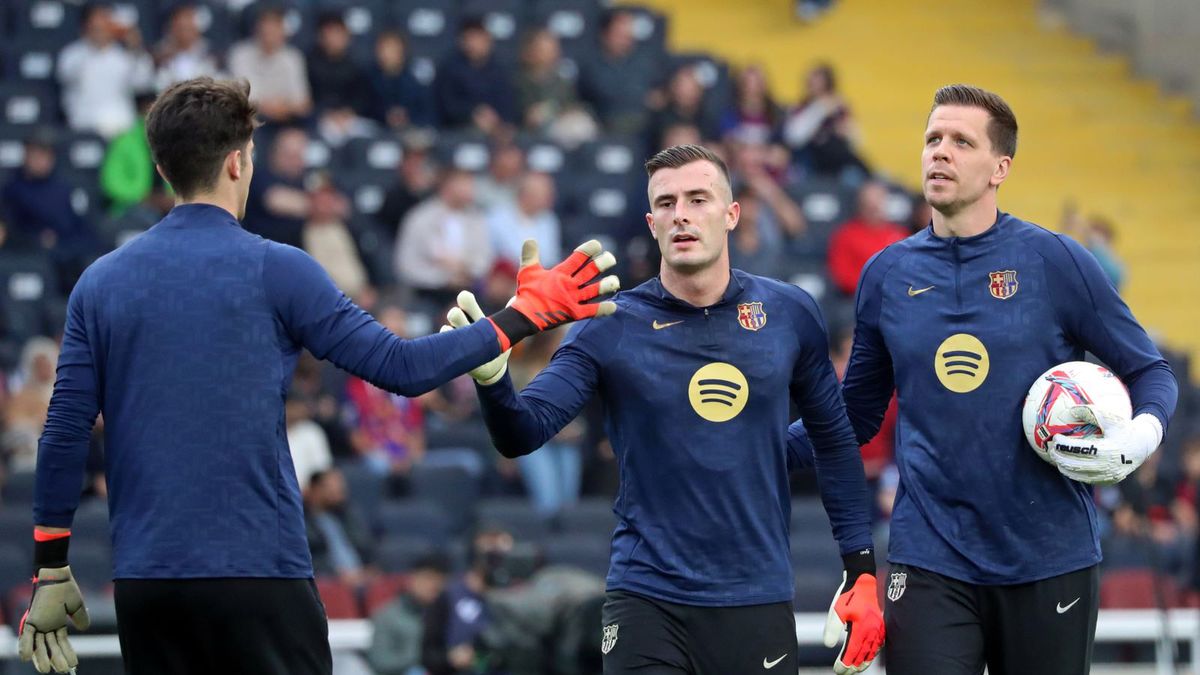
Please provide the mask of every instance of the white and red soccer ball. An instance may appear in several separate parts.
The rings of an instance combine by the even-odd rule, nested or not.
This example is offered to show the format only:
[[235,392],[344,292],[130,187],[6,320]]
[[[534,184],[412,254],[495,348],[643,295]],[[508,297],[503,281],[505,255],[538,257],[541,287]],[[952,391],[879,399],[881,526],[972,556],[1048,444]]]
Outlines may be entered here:
[[1049,369],[1035,380],[1025,399],[1022,412],[1022,422],[1025,435],[1032,448],[1045,461],[1053,463],[1048,453],[1049,445],[1056,435],[1081,438],[1101,435],[1100,429],[1091,424],[1077,421],[1072,413],[1072,407],[1088,404],[1129,419],[1132,411],[1130,397],[1124,384],[1110,371],[1102,366],[1087,362],[1077,361],[1060,364]]

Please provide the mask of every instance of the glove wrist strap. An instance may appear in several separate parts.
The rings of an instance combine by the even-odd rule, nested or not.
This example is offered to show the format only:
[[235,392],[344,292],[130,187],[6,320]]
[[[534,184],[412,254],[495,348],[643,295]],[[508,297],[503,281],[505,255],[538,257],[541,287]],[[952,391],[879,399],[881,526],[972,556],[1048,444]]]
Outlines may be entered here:
[[522,313],[511,307],[507,307],[488,317],[496,328],[500,342],[501,351],[506,351],[518,342],[539,332],[538,327]]
[[44,568],[56,568],[68,566],[68,553],[70,537],[70,532],[50,534],[34,529],[34,575]]
[[846,578],[844,590],[849,590],[855,583],[859,577],[865,575],[876,575],[876,563],[873,549],[868,548],[842,555]]

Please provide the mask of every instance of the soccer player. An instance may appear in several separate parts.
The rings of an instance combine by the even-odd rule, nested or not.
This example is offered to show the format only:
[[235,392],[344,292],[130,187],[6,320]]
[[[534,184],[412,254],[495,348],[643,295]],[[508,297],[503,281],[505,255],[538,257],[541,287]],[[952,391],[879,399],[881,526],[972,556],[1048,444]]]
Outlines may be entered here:
[[[532,453],[572,420],[595,393],[605,403],[608,431],[622,473],[602,629],[605,675],[724,675],[772,670],[794,673],[798,669],[789,547],[790,502],[786,435],[790,398],[802,410],[815,445],[821,493],[843,556],[846,576],[832,606],[824,638],[834,647],[846,622],[852,625],[834,669],[840,673],[859,672],[870,664],[884,637],[878,604],[864,472],[828,354],[826,330],[814,300],[798,287],[730,269],[727,239],[740,217],[724,163],[706,148],[686,144],[665,149],[646,162],[651,212],[645,218],[662,254],[661,275],[618,297],[619,313],[580,325],[567,336],[547,367],[519,394],[515,392],[502,357],[473,371],[493,442],[505,457]],[[473,297],[464,293],[449,318],[455,327],[483,317]]]
[[[1178,387],[1171,370],[1091,254],[1074,241],[997,210],[997,190],[1009,175],[1016,149],[1017,123],[1011,108],[995,93],[957,84],[937,90],[923,139],[923,192],[933,209],[932,226],[878,253],[864,268],[858,290],[854,344],[842,391],[859,444],[876,435],[894,388],[900,393],[895,452],[900,477],[891,524],[887,613],[887,669],[892,675],[977,675],[987,669],[993,675],[1088,674],[1098,605],[1099,529],[1089,483],[1109,483],[1124,478],[1158,447],[1175,405]],[[1081,359],[1086,351],[1095,354],[1127,384],[1133,404],[1133,419],[1113,419],[1089,405],[1073,409],[1079,420],[1100,426],[1103,438],[1087,438],[1095,456],[1073,457],[1070,437],[1057,436],[1049,445],[1058,467],[1041,460],[1024,439],[1021,417],[1024,396],[1036,378],[1056,364]],[[790,434],[800,454],[802,430],[794,424]]]
[[149,231],[92,264],[71,293],[57,378],[39,451],[34,505],[35,581],[31,604],[20,626],[19,653],[41,672],[64,672],[78,664],[66,636],[67,617],[86,629],[88,617],[68,563],[69,529],[79,498],[90,433],[97,414],[103,414],[119,637],[127,673],[160,675],[182,673],[314,674],[331,672],[326,619],[315,588],[297,480],[285,438],[284,399],[301,347],[389,391],[413,397],[496,357],[515,342],[555,324],[614,311],[602,294],[615,291],[615,276],[584,286],[614,261],[590,241],[558,268],[543,270],[532,245],[527,249],[513,305],[463,331],[401,341],[348,300],[312,258],[298,249],[265,240],[239,227],[253,171],[255,112],[247,84],[201,79],[179,83],[162,94],[149,113],[146,128],[155,163],[178,197],[177,206]]

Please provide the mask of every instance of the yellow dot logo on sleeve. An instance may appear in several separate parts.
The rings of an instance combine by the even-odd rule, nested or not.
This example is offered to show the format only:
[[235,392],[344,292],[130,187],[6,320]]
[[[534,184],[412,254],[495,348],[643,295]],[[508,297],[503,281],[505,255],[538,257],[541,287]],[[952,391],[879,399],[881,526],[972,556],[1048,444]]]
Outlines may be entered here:
[[726,422],[737,416],[743,409],[749,397],[748,383],[744,375],[734,366],[721,362],[715,362],[704,366],[697,370],[690,381],[688,393],[691,404],[696,413],[704,419],[713,422]]
[[935,372],[940,382],[949,390],[958,393],[968,393],[978,388],[986,380],[990,365],[987,350],[981,341],[973,335],[962,333],[950,336],[939,345],[935,357]]

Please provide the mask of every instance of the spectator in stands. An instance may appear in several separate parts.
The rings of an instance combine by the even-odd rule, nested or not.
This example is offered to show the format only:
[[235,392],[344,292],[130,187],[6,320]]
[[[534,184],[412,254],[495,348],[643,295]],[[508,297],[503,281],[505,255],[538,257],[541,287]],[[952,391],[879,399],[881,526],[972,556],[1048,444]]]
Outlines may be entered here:
[[376,212],[375,219],[391,239],[395,237],[404,218],[412,208],[430,196],[436,187],[438,178],[438,168],[430,151],[432,141],[430,136],[423,132],[410,131],[403,136],[403,156],[397,168],[397,183],[388,189],[382,207]]
[[730,263],[732,267],[752,274],[774,278],[782,278],[786,276],[783,249],[780,245],[778,226],[769,220],[773,217],[754,188],[748,184],[741,186],[735,194],[735,199],[741,206],[741,214],[736,228],[730,235]]
[[516,78],[516,88],[521,119],[525,129],[543,133],[567,145],[574,145],[594,137],[597,129],[595,122],[582,106],[574,81],[561,73],[561,48],[557,37],[545,27],[532,30],[525,38],[521,50],[521,66]]
[[83,269],[95,251],[97,244],[90,226],[75,210],[72,199],[73,186],[56,171],[57,156],[55,150],[57,135],[51,128],[37,128],[25,139],[23,165],[13,175],[0,193],[0,217],[8,226],[7,236],[13,249],[46,251],[55,264],[61,281],[68,287]]
[[556,196],[554,180],[549,174],[532,172],[522,176],[519,182],[515,203],[498,205],[488,213],[488,223],[493,249],[497,257],[504,258],[519,264],[522,244],[527,238],[538,241],[540,258],[548,264],[561,260],[561,230],[559,220],[553,209]]
[[885,208],[889,190],[883,182],[871,181],[861,187],[858,197],[858,209],[856,217],[839,226],[832,234],[829,245],[828,260],[829,272],[835,287],[843,294],[849,296],[855,293],[862,268],[873,254],[908,236],[907,229],[886,219]]
[[[154,94],[144,93],[137,97],[139,115],[136,123],[130,129],[115,137],[107,147],[99,175],[100,187],[109,205],[109,211],[112,216],[120,216],[131,207],[143,203],[153,195],[157,187],[160,198],[166,185],[157,173],[145,132],[145,116],[154,100]],[[173,200],[168,197],[153,205],[160,217],[171,207]]]
[[1188,500],[1188,487],[1184,481],[1177,479],[1162,467],[1163,453],[1153,453],[1135,473],[1117,485],[1121,500],[1114,510],[1112,519],[1115,535],[1126,540],[1125,544],[1114,543],[1114,549],[1142,549],[1145,544],[1154,546],[1158,564],[1163,571],[1185,578],[1192,574],[1187,564],[1191,562],[1195,546],[1195,505]]
[[350,202],[334,185],[327,175],[321,174],[313,180],[308,192],[309,214],[302,231],[303,248],[319,262],[342,292],[352,298],[359,298],[368,286],[368,277],[353,236],[346,223],[351,213]]
[[319,424],[312,420],[310,406],[301,397],[290,395],[285,405],[285,415],[287,427],[287,440],[298,482],[302,494],[307,492],[311,479],[314,474],[329,470],[333,465],[332,453],[325,433]]
[[1075,239],[1093,254],[1114,286],[1120,289],[1125,278],[1125,266],[1115,252],[1112,245],[1115,238],[1115,230],[1112,222],[1105,217],[1096,215],[1084,218],[1073,202],[1068,202],[1064,207],[1060,231]]
[[760,65],[752,64],[741,69],[736,76],[734,84],[734,102],[723,114],[720,121],[720,135],[722,139],[735,141],[740,143],[764,145],[775,141],[778,136],[784,112],[771,95],[765,73]]
[[806,75],[806,95],[789,114],[783,125],[783,139],[793,153],[793,161],[802,169],[820,175],[831,176],[855,185],[870,174],[870,170],[856,152],[857,131],[848,105],[838,92],[834,71],[829,64],[819,64]]
[[154,61],[157,68],[156,81],[157,90],[162,91],[176,82],[203,76],[218,76],[217,61],[201,32],[195,4],[185,3],[176,6],[170,11],[163,37],[154,50]]
[[409,126],[422,127],[433,127],[436,121],[432,91],[427,85],[418,80],[407,63],[407,45],[402,35],[394,30],[384,30],[378,34],[374,50],[375,60],[369,74],[373,108],[370,114],[379,122],[394,130],[401,130]]
[[686,123],[670,124],[664,131],[662,137],[658,142],[656,150],[660,150],[677,145],[697,145],[702,144],[704,140],[701,135],[699,129],[694,125]]
[[488,171],[476,179],[475,192],[477,204],[486,212],[515,204],[519,185],[526,167],[524,151],[516,143],[502,142],[494,145],[491,149]]
[[150,55],[143,49],[140,33],[136,27],[123,24],[116,20],[111,5],[104,1],[85,5],[81,16],[82,37],[62,49],[57,66],[57,78],[61,86],[63,107],[69,126],[76,131],[96,132],[110,139],[135,124],[136,114],[134,99],[136,93],[153,88],[154,68]]
[[435,97],[441,124],[445,127],[455,129],[472,127],[486,134],[498,132],[503,126],[517,123],[516,101],[509,69],[500,62],[494,51],[493,38],[479,17],[468,17],[460,24],[457,49],[438,66],[434,87]]
[[444,554],[434,553],[419,558],[409,571],[405,590],[371,617],[372,626],[371,643],[366,654],[366,659],[377,675],[417,675],[424,672],[420,669],[424,628],[423,623],[425,614],[444,591],[450,570],[450,562]]
[[504,307],[515,293],[519,262],[503,256],[499,256],[482,284],[481,292],[477,294],[477,299],[487,315]]
[[[525,455],[516,459],[526,489],[537,512],[547,518],[553,517],[563,509],[573,505],[578,501],[581,484],[582,462],[580,445],[583,441],[585,429],[582,420],[576,419],[566,426],[537,452]],[[556,330],[538,335],[536,340],[531,340],[519,350],[515,350],[508,367],[515,386],[520,391],[549,363],[563,336],[563,331]]]
[[629,135],[641,133],[645,125],[647,106],[660,79],[661,65],[647,55],[637,51],[633,29],[634,17],[630,11],[618,7],[607,12],[601,19],[599,48],[593,56],[580,64],[579,93],[611,133]]
[[430,675],[450,675],[481,672],[476,669],[476,642],[491,620],[485,595],[495,584],[498,573],[502,571],[505,559],[512,551],[515,543],[512,535],[503,528],[484,526],[473,537],[470,552],[470,568],[457,580],[451,583],[426,612],[422,650],[422,664]]
[[257,18],[254,38],[240,42],[231,48],[228,55],[228,69],[235,78],[245,78],[251,84],[251,100],[258,105],[259,114],[269,122],[282,124],[306,118],[313,108],[304,54],[287,43],[284,11],[278,7],[270,6],[261,9]]
[[914,234],[930,226],[932,222],[932,214],[933,210],[922,194],[913,195],[912,209],[909,216],[908,227],[909,234]]
[[28,340],[23,348],[19,373],[20,379],[14,388],[4,413],[4,452],[9,472],[30,472],[34,470],[37,458],[37,446],[46,418],[55,379],[55,368],[59,354],[58,344],[53,340],[45,337],[35,337]]
[[339,11],[331,10],[322,13],[318,19],[316,51],[308,57],[307,70],[315,109],[318,116],[318,130],[322,138],[332,147],[339,147],[352,138],[370,137],[376,132],[376,126],[369,116],[376,106],[372,98],[372,91],[365,69],[354,60],[349,49],[352,37]]
[[352,444],[349,432],[342,418],[338,400],[344,390],[345,373],[318,360],[309,352],[303,351],[298,360],[288,399],[293,402],[304,406],[304,416],[319,425],[324,433],[333,456],[339,460],[357,460],[357,454]]
[[667,88],[665,106],[652,115],[648,128],[647,144],[651,145],[661,139],[666,129],[670,126],[681,123],[693,125],[700,131],[702,137],[706,139],[716,139],[719,133],[719,120],[705,104],[705,90],[698,77],[694,66],[686,66],[680,68],[672,75]]
[[305,187],[306,153],[309,141],[307,134],[299,128],[287,128],[279,132],[274,140],[266,166],[258,166],[251,185],[243,224],[245,229],[272,240],[298,247],[303,247],[302,234],[304,224],[311,214],[312,203]]
[[304,505],[307,533],[315,575],[335,575],[344,583],[360,591],[378,574],[370,565],[373,559],[374,544],[370,531],[347,497],[345,479],[337,467],[313,473],[310,477],[308,490],[304,495]]
[[[419,400],[389,393],[357,377],[350,377],[346,384],[346,416],[352,429],[351,437],[357,452],[377,475],[388,477],[393,484],[393,492],[404,493],[404,481],[412,468],[422,460],[426,449],[423,409]],[[406,313],[398,305],[386,305],[377,312],[377,319],[393,333],[403,338],[408,338]]]
[[449,304],[460,289],[470,287],[491,267],[494,256],[488,235],[486,221],[475,205],[475,178],[468,172],[451,168],[446,173],[436,194],[412,209],[404,219],[395,252],[395,269],[397,277],[412,287],[419,295],[440,307]]

